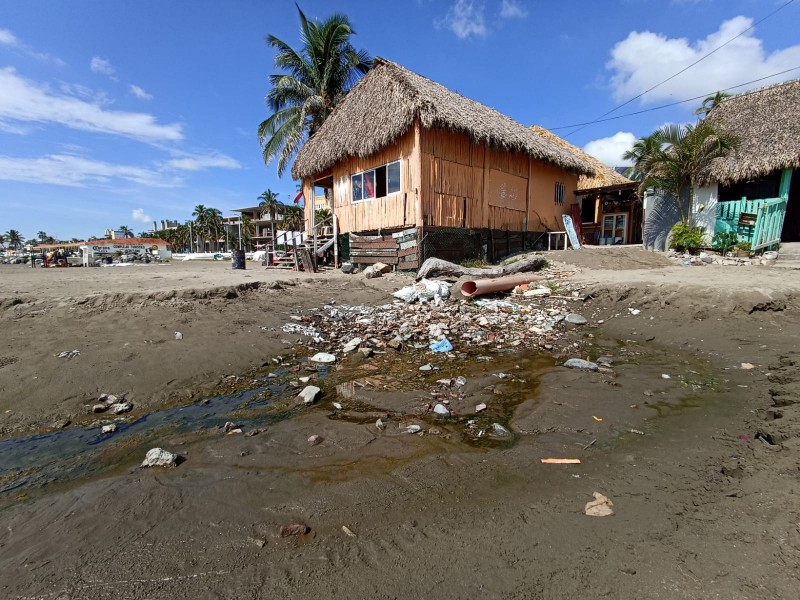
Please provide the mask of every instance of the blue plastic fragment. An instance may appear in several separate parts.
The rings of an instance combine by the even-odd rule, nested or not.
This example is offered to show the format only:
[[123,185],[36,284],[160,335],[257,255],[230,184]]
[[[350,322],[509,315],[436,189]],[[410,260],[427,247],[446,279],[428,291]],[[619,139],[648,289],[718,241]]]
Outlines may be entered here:
[[430,345],[430,349],[435,352],[449,352],[453,350],[453,347],[449,340],[445,339],[435,342]]

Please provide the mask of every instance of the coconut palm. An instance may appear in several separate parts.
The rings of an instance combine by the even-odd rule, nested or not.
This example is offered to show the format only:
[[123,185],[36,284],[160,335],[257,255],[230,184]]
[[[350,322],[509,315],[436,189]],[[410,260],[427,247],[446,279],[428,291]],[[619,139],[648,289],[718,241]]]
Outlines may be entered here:
[[298,231],[302,229],[304,225],[304,213],[301,207],[292,205],[294,206],[287,206],[284,210],[283,217],[281,223],[282,228],[288,231]]
[[632,161],[633,165],[627,168],[624,175],[630,179],[637,181],[642,181],[645,177],[650,168],[651,162],[661,153],[663,144],[662,140],[658,137],[656,131],[648,136],[640,138],[633,144],[632,148],[623,154],[623,159],[627,161]]
[[283,205],[278,200],[278,194],[268,189],[258,197],[260,201],[258,206],[261,212],[262,217],[268,214],[270,218],[271,238],[273,246],[275,242],[275,224],[278,208]]
[[[650,156],[645,164],[646,169],[641,188],[658,187],[670,193],[678,204],[682,222],[687,223],[692,213],[695,185],[700,174],[707,170],[713,160],[726,156],[738,147],[739,141],[737,137],[713,126],[705,121],[701,121],[697,124],[673,125],[664,126],[653,134],[655,141],[659,143],[659,149]],[[687,199],[688,213],[684,210],[683,198]]]
[[118,228],[118,230],[122,235],[125,238],[131,238],[135,237],[135,234],[128,226],[124,225]]
[[37,231],[37,238],[40,242],[40,243],[44,244],[48,238],[48,237],[47,233],[43,231],[39,231],[38,233]]
[[10,229],[5,235],[6,239],[6,243],[12,248],[18,251],[22,246],[25,239],[18,230]]
[[302,47],[297,51],[275,36],[267,36],[267,44],[278,51],[273,64],[277,68],[287,72],[269,76],[271,88],[266,97],[267,105],[273,114],[259,125],[258,135],[266,165],[278,157],[278,176],[282,175],[290,159],[297,151],[305,139],[316,131],[362,74],[369,70],[371,59],[366,51],[355,49],[349,39],[355,33],[347,17],[341,14],[333,14],[323,22],[309,21],[298,6]]
[[726,92],[718,91],[716,93],[707,97],[703,100],[702,105],[695,110],[694,114],[699,116],[702,119],[714,108],[726,99],[732,96],[732,94]]

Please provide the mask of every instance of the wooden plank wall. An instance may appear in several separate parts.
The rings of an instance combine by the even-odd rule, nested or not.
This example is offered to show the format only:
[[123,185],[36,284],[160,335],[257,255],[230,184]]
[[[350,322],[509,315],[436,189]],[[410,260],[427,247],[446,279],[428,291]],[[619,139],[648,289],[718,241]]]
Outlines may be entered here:
[[350,261],[356,264],[373,264],[379,262],[396,266],[397,269],[404,270],[417,269],[419,265],[417,231],[416,227],[381,235],[373,235],[369,236],[350,234],[349,238],[350,248]]
[[[420,191],[422,198],[425,225],[440,227],[486,228],[499,230],[526,231],[562,230],[561,214],[568,214],[577,184],[577,175],[532,159],[524,155],[486,148],[473,142],[467,135],[440,130],[422,130],[421,143],[422,178]],[[557,181],[565,184],[565,205],[555,205],[554,199],[555,185]]]

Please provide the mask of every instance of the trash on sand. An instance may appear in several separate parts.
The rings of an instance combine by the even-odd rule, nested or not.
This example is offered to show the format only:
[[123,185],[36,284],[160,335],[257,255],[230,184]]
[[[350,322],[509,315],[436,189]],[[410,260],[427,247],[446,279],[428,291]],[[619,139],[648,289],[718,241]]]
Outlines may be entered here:
[[565,367],[573,369],[582,369],[594,371],[598,371],[599,368],[597,364],[592,362],[577,358],[569,358],[564,364]]
[[475,411],[477,412],[481,412],[485,410],[486,410],[487,406],[485,403],[481,403],[475,406]]
[[642,431],[635,429],[630,429],[629,432],[638,435],[644,435],[646,434]]
[[117,425],[115,424],[108,424],[110,425],[106,425],[102,426],[101,431],[102,434],[107,434],[115,432],[117,429]]
[[668,374],[663,374],[662,373],[661,378],[666,380],[671,379],[671,376]]
[[344,524],[341,529],[347,536],[355,538],[356,534],[346,526]]
[[313,435],[308,438],[307,442],[309,446],[314,446],[319,444],[323,442],[324,440],[325,439],[318,435]]
[[343,405],[342,404],[337,402],[333,402],[332,404],[334,407],[334,408],[338,410],[342,410],[343,409]]
[[511,290],[520,285],[544,279],[540,276],[531,274],[517,274],[515,275],[465,281],[460,288],[462,295],[469,298],[486,294]]
[[607,497],[597,492],[593,492],[593,496],[595,500],[588,502],[585,506],[585,514],[589,516],[609,516],[614,514],[613,507],[613,502]]
[[453,346],[448,339],[445,338],[436,342],[435,342],[430,345],[430,349],[435,352],[449,352],[453,350]]
[[601,418],[593,415],[592,418],[597,422],[601,422],[604,420]]
[[153,448],[147,452],[144,460],[140,466],[141,468],[156,467],[173,467],[177,465],[178,455],[160,448]]
[[286,333],[292,334],[303,335],[312,338],[319,343],[322,339],[320,331],[314,327],[302,325],[294,323],[288,323],[282,326],[282,331]]
[[280,526],[278,533],[281,537],[285,537],[302,535],[306,534],[309,530],[308,526],[302,523],[291,523]]
[[335,355],[328,353],[323,352],[319,352],[310,358],[309,360],[313,362],[322,363],[335,363],[336,359]]
[[512,435],[510,431],[499,423],[493,423],[492,426],[495,434],[502,436],[508,436]]
[[629,308],[629,313],[634,316],[636,316],[640,314],[641,312],[641,310],[633,308]]
[[433,412],[438,415],[444,416],[448,416],[450,415],[450,411],[447,407],[440,403],[438,403],[433,407]]
[[77,356],[80,356],[80,351],[76,350],[71,350],[73,351],[67,351],[61,352],[53,356],[60,358],[64,358],[71,359]]
[[379,430],[383,430],[385,427],[384,423],[383,423],[382,419],[378,418],[375,424],[377,429]]
[[429,371],[433,370],[434,366],[429,363],[419,367],[419,370],[422,371]]
[[393,293],[392,295],[408,303],[412,303],[416,300],[423,302],[431,301],[437,306],[441,305],[450,295],[450,284],[442,282],[423,279],[414,285],[405,287]]
[[581,464],[580,459],[562,458],[544,458],[540,460],[542,464]]
[[174,334],[176,340],[181,340],[183,339],[183,335],[181,332],[176,331]]
[[566,322],[571,324],[578,325],[584,325],[589,321],[584,317],[576,313],[570,313],[565,318]]
[[744,370],[749,370],[754,368],[754,365],[750,363],[744,362],[743,361],[740,368]]
[[459,387],[466,385],[467,381],[466,377],[460,376],[455,379],[455,385]]
[[120,414],[131,411],[134,406],[129,402],[122,402],[113,404],[108,407],[111,412],[115,414]]
[[474,304],[480,307],[492,310],[496,312],[505,310],[509,310],[512,312],[519,310],[519,306],[511,302],[500,300],[482,299],[474,300]]
[[405,429],[405,433],[413,434],[421,431],[421,427],[420,425],[412,424],[413,425],[408,425]]
[[227,434],[232,432],[237,429],[239,429],[239,426],[233,422],[229,421],[224,424],[223,428],[223,432]]
[[319,387],[313,386],[307,386],[298,394],[298,398],[301,398],[306,405],[313,404],[319,394],[320,394],[321,390]]

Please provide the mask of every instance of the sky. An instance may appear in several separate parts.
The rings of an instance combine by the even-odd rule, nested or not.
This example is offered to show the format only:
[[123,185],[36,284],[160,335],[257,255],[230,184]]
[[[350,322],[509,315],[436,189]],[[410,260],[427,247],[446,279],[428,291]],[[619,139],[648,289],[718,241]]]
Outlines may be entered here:
[[[265,166],[255,131],[268,114],[264,101],[275,54],[264,41],[269,33],[299,48],[299,19],[294,1],[263,0],[0,0],[0,232],[17,229],[29,240],[42,231],[58,239],[85,238],[125,225],[137,233],[151,229],[153,219],[188,220],[196,204],[215,207],[230,216],[232,209],[256,205],[258,196],[268,188],[290,203],[298,186],[287,174],[278,179],[276,162]],[[298,0],[307,17],[323,19],[338,11],[349,17],[356,33],[352,42],[372,55],[387,58],[526,124],[547,127],[611,166],[623,166],[622,154],[634,141],[667,123],[691,122],[700,99],[666,108],[658,107],[735,86],[733,93],[800,77],[800,0],[449,0],[363,1]],[[583,123],[636,112],[641,114],[579,126]],[[695,66],[689,65],[733,38]],[[686,72],[656,86],[688,66]]]

